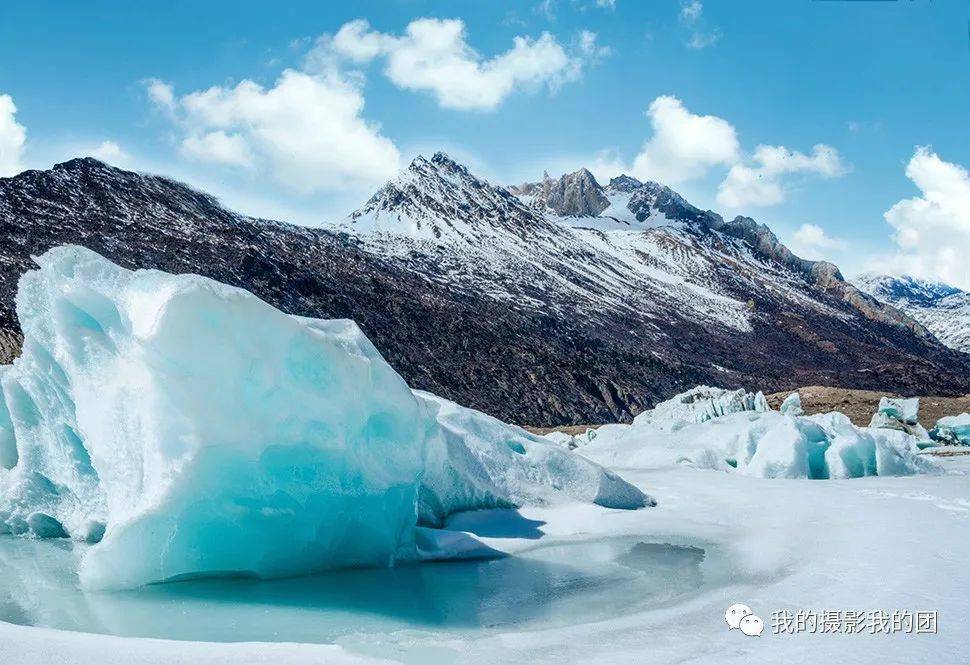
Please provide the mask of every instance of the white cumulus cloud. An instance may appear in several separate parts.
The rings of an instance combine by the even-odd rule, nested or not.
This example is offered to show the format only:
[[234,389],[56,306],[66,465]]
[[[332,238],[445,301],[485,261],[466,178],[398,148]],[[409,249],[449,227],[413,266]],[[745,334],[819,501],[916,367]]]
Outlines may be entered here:
[[200,135],[190,135],[183,140],[180,147],[180,152],[188,159],[218,163],[226,165],[250,168],[254,166],[255,158],[248,141],[240,134],[228,134],[222,130],[204,133]]
[[734,127],[724,119],[711,115],[698,115],[690,112],[677,97],[661,95],[652,102],[647,112],[654,134],[644,145],[634,161],[631,174],[642,180],[658,180],[670,186],[702,177],[714,166],[732,164],[739,159],[740,145]]
[[941,280],[964,289],[970,289],[970,271],[967,264],[967,257],[970,253],[970,174],[964,166],[943,160],[928,147],[918,147],[906,167],[906,176],[920,189],[920,196],[899,201],[884,214],[885,219],[895,230],[893,238],[899,249],[895,266],[897,270],[926,278]]
[[334,71],[312,73],[290,69],[283,72],[272,87],[265,87],[246,79],[233,87],[215,86],[178,97],[169,84],[154,79],[147,82],[148,95],[157,106],[170,115],[182,133],[180,152],[189,159],[268,172],[287,187],[301,193],[340,189],[382,182],[395,173],[399,166],[400,154],[395,145],[380,133],[379,126],[362,118],[364,101],[359,82]]
[[90,150],[90,156],[113,165],[122,165],[127,161],[128,157],[127,153],[114,141],[107,140]]
[[846,249],[847,245],[843,240],[832,237],[821,227],[815,224],[803,223],[793,236],[792,250],[801,257],[813,260],[824,258],[832,251],[840,251]]
[[654,180],[670,186],[674,186],[702,179],[712,173],[726,173],[717,193],[718,203],[737,212],[746,205],[773,206],[785,200],[791,180],[799,176],[813,175],[824,178],[833,178],[845,174],[849,168],[835,148],[824,144],[815,145],[808,155],[782,146],[759,145],[750,154],[742,148],[736,128],[726,119],[713,115],[703,115],[691,112],[678,97],[667,95],[655,98],[646,111],[653,133],[645,142],[631,164],[625,162],[615,150],[601,151],[592,161],[595,167],[590,167],[599,179],[625,172],[641,180]]
[[718,188],[717,202],[729,208],[736,209],[748,205],[766,206],[775,205],[783,201],[786,195],[784,176],[794,174],[813,174],[826,178],[832,178],[845,174],[847,168],[836,149],[823,144],[817,144],[809,155],[780,146],[759,145],[749,159],[733,165],[725,179]]
[[606,54],[602,47],[597,47],[595,33],[584,31],[580,36],[578,49],[570,54],[548,31],[537,37],[515,36],[510,50],[489,59],[482,57],[468,44],[465,25],[461,19],[421,18],[410,22],[401,36],[373,31],[368,22],[361,19],[344,24],[335,35],[322,37],[308,60],[326,68],[337,57],[361,64],[383,57],[385,63],[384,74],[399,88],[433,94],[440,106],[450,109],[484,111],[494,110],[513,92],[520,89],[533,90],[543,87],[553,90],[579,77],[586,62]]
[[21,161],[26,140],[26,128],[15,120],[17,109],[11,96],[3,94],[0,98],[0,177],[14,176],[24,169]]

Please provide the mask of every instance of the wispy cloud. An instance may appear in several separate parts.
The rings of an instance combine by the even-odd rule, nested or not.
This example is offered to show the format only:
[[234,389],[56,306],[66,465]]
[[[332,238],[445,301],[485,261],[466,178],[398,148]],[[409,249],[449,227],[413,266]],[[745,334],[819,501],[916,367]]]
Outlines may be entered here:
[[716,26],[709,26],[704,14],[703,4],[698,0],[687,0],[682,2],[679,14],[679,21],[686,30],[688,34],[684,43],[690,49],[698,50],[710,47],[716,44],[721,36],[721,30]]

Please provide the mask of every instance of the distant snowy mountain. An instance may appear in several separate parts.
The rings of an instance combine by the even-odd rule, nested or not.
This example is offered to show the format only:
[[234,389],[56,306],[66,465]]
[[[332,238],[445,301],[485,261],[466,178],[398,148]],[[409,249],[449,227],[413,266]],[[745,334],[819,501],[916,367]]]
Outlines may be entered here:
[[16,354],[20,337],[13,304],[17,278],[32,265],[31,257],[63,243],[82,244],[125,266],[198,273],[247,289],[286,312],[324,318],[353,318],[407,383],[514,422],[538,425],[626,420],[658,401],[698,384],[778,390],[815,384],[922,393],[970,393],[970,359],[943,346],[918,323],[845,282],[833,264],[804,261],[787,250],[768,228],[742,216],[730,221],[693,206],[667,187],[620,176],[603,188],[587,170],[542,182],[527,192],[491,184],[441,153],[418,159],[351,215],[330,228],[313,229],[248,217],[223,209],[215,199],[169,179],[120,170],[91,159],[79,159],[0,181],[0,363]]
[[953,348],[970,354],[970,293],[943,283],[926,281],[909,276],[899,276],[867,274],[853,281],[859,288],[875,298],[899,309],[924,325],[943,343]]

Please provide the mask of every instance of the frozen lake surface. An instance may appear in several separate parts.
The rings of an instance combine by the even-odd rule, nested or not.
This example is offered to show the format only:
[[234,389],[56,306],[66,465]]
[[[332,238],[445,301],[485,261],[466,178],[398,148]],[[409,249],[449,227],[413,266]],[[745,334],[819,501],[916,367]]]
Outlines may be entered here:
[[[66,543],[41,543],[0,537],[0,663],[78,665],[94,663],[205,665],[231,663],[316,664],[390,662],[437,664],[521,663],[704,663],[835,662],[851,664],[965,663],[970,641],[964,618],[970,614],[970,584],[965,551],[970,538],[970,456],[944,458],[945,474],[834,480],[772,480],[690,468],[618,469],[624,476],[658,498],[658,507],[631,512],[578,503],[456,515],[447,527],[473,533],[487,546],[514,555],[503,559],[353,571],[282,581],[222,580],[161,585],[123,593],[89,593],[78,590],[73,563],[79,552]],[[933,634],[773,634],[771,616],[776,610],[888,610],[937,610],[940,630]],[[723,611],[738,601],[748,605],[765,620],[765,635],[755,639],[727,629]]]
[[0,540],[0,566],[5,572],[0,581],[0,620],[16,624],[122,636],[204,641],[254,641],[332,643],[347,635],[413,629],[464,635],[498,629],[559,626],[605,619],[671,603],[719,580],[718,561],[702,548],[628,537],[536,547],[498,559],[406,565],[388,569],[360,569],[330,572],[314,576],[270,581],[236,578],[200,580],[154,585],[127,591],[91,592],[80,589],[74,569],[81,547],[66,541],[39,541],[2,536]]

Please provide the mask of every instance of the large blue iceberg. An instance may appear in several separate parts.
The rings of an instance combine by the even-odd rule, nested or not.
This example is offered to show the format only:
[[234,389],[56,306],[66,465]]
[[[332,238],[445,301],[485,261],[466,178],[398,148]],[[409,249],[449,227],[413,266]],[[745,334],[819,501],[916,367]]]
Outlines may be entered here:
[[22,276],[16,307],[24,333],[23,353],[12,366],[0,369],[0,532],[39,537],[69,537],[94,544],[85,552],[79,573],[86,587],[124,587],[204,575],[285,576],[344,566],[381,566],[416,558],[415,531],[418,525],[439,526],[449,514],[462,510],[558,500],[567,497],[616,508],[636,508],[653,503],[642,492],[596,464],[522,430],[425,393],[414,394],[352,321],[305,319],[284,314],[249,293],[199,276],[124,269],[81,247],[56,247],[35,260],[41,268]]

